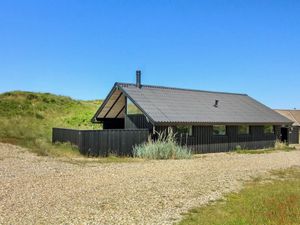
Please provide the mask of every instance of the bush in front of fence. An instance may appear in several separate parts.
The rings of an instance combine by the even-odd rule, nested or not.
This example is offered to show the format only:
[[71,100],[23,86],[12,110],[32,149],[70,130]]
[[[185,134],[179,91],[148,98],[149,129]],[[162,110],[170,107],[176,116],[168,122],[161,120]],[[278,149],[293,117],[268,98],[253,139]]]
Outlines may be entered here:
[[172,130],[173,129],[169,129],[167,133],[163,132],[162,133],[158,133],[158,137],[157,140],[153,140],[149,138],[148,142],[145,143],[134,147],[133,151],[134,157],[136,157],[148,159],[186,159],[191,158],[191,154],[190,150],[186,147],[183,147],[177,144],[175,140],[175,135]]

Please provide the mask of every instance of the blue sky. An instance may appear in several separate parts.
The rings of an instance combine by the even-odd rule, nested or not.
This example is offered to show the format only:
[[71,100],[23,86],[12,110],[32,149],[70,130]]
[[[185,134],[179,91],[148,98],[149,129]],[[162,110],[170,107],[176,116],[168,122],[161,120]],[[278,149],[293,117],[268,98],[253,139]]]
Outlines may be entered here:
[[73,97],[77,99],[94,99],[104,98],[115,81],[134,82],[136,69],[142,69],[142,83],[198,89],[246,93],[273,108],[300,108],[300,1],[283,0],[279,1],[173,1],[169,0],[155,1],[148,0],[100,1],[53,0],[45,1],[10,1],[1,0],[0,5],[0,92],[15,90],[24,90],[56,93]]

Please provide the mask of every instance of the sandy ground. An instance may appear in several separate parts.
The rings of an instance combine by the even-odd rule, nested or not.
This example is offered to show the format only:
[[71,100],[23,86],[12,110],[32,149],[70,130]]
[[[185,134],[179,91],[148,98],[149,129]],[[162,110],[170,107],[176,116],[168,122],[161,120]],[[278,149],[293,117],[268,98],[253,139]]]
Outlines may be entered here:
[[39,157],[19,147],[0,143],[0,224],[171,224],[179,220],[182,213],[193,207],[199,206],[213,200],[220,198],[226,193],[239,190],[244,181],[263,174],[270,170],[290,167],[295,165],[300,166],[300,151],[280,152],[269,154],[249,155],[230,153],[207,154],[195,159],[189,160],[149,161],[144,162],[103,164],[97,163],[71,163],[48,157]]

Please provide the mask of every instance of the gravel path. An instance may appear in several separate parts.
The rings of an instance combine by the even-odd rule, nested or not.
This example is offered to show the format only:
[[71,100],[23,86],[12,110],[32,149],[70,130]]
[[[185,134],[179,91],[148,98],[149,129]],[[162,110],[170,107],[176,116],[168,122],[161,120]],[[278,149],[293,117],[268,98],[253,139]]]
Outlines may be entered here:
[[171,224],[180,219],[180,214],[191,208],[219,198],[226,193],[239,190],[243,182],[254,176],[263,175],[267,170],[285,168],[296,165],[300,166],[300,151],[284,152],[256,155],[231,154],[221,153],[204,155],[198,158],[190,160],[149,161],[145,162],[109,164],[91,163],[76,164],[62,161],[48,157],[39,157],[19,147],[0,143],[0,224]]

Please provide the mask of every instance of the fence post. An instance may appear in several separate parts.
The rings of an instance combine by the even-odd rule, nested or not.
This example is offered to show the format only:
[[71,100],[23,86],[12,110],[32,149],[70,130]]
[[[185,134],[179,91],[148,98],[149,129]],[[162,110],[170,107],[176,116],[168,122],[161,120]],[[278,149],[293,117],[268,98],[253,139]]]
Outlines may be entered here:
[[79,152],[80,150],[81,154],[85,154],[85,152],[83,152],[83,143],[82,132],[80,131],[78,131],[78,144]]
[[55,143],[55,132],[54,129],[56,128],[52,128],[52,143]]

